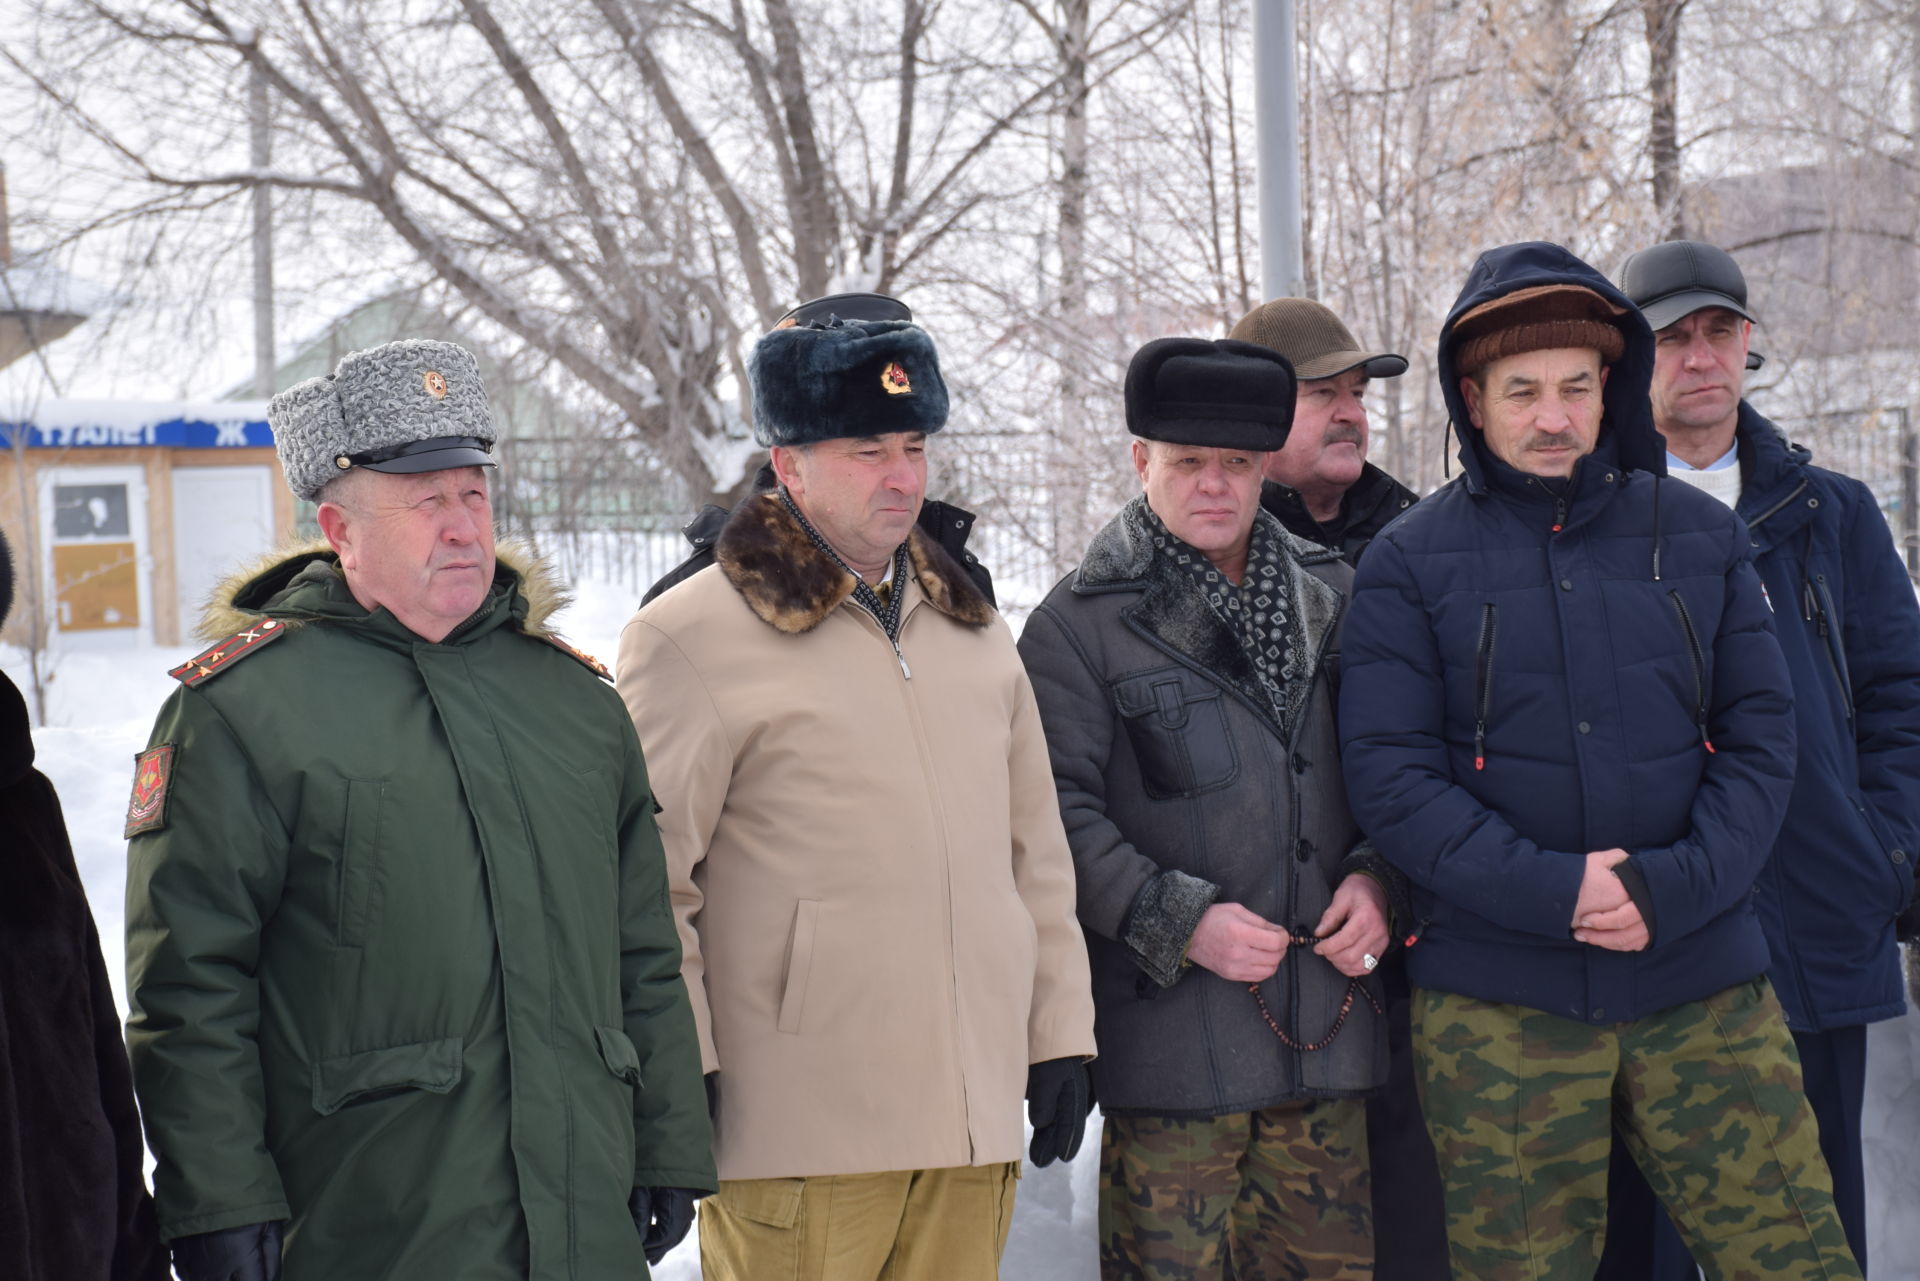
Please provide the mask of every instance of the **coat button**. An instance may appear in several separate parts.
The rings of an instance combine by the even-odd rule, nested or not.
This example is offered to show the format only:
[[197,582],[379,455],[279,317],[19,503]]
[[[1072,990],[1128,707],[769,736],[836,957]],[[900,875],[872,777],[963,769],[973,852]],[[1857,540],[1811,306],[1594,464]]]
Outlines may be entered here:
[[1296,841],[1296,854],[1299,861],[1304,863],[1310,860],[1313,848],[1311,842],[1303,837]]
[[1591,726],[1589,722],[1582,721],[1578,723],[1578,731],[1582,734],[1589,734],[1591,731]]
[[1596,1021],[1604,1020],[1606,1017],[1606,1010],[1603,1007],[1599,1008],[1595,1008],[1592,1013],[1592,1018]]
[[1292,758],[1292,765],[1293,771],[1297,774],[1303,774],[1308,771],[1309,766],[1306,759],[1302,754],[1296,753]]
[[1903,864],[1906,860],[1906,856],[1904,850],[1896,849],[1891,852],[1890,857],[1891,861],[1896,864]]
[[1563,591],[1569,591],[1573,590],[1573,585],[1570,579],[1563,579],[1559,581],[1559,585]]

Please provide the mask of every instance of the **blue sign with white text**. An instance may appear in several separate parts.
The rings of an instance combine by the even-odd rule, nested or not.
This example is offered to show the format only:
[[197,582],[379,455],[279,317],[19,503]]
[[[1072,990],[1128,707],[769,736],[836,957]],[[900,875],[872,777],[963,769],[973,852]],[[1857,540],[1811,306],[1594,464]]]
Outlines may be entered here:
[[28,448],[68,448],[154,446],[209,449],[263,446],[272,447],[275,438],[267,421],[236,417],[228,419],[178,418],[154,422],[76,422],[44,426],[33,423],[0,422],[0,445],[11,449],[22,443]]

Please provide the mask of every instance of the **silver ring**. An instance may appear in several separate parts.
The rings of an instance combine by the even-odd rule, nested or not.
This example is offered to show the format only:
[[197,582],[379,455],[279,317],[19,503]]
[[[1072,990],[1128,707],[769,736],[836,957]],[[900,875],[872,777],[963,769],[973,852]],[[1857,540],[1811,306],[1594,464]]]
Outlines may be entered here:
[[1377,967],[1378,963],[1378,959],[1370,953],[1363,953],[1363,964],[1366,970],[1371,971]]

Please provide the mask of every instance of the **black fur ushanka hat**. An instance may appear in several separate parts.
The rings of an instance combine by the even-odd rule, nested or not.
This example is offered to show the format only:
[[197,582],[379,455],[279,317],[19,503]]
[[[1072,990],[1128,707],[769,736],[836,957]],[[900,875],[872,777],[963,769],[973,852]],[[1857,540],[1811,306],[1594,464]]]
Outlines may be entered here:
[[1260,452],[1282,449],[1294,417],[1297,384],[1293,367],[1284,355],[1270,348],[1245,341],[1171,337],[1149,341],[1132,356],[1123,386],[1127,428],[1134,436],[1178,444]]
[[932,340],[924,330],[906,321],[836,321],[773,330],[758,341],[749,360],[755,439],[764,446],[797,446],[826,440],[902,432],[936,433],[947,421],[949,402]]

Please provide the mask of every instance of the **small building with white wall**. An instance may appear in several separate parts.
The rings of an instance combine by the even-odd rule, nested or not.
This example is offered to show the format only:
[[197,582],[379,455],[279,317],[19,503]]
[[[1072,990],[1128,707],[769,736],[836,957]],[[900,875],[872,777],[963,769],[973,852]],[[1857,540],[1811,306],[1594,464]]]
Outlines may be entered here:
[[0,524],[15,552],[19,596],[7,639],[26,644],[34,604],[48,640],[67,646],[136,642],[178,645],[190,638],[211,589],[232,569],[293,536],[296,502],[282,481],[263,402],[136,402],[93,400],[43,400],[28,413],[0,413]]

